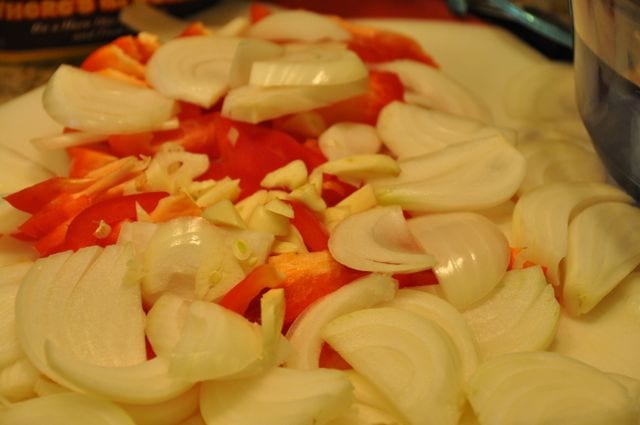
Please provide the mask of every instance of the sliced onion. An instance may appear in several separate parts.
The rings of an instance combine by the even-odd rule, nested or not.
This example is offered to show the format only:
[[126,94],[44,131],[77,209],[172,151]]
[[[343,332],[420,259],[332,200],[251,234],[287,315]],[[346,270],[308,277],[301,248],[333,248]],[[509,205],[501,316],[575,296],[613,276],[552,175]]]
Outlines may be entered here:
[[348,410],[329,424],[334,425],[369,425],[373,424],[378,425],[396,425],[402,423],[400,418],[378,408],[363,403],[357,402],[352,403]]
[[206,108],[210,107],[214,104],[225,94],[229,87],[229,78],[232,61],[240,39],[229,37],[199,36],[193,36],[173,39],[163,44],[151,57],[146,68],[146,80],[159,92],[170,98],[190,102]]
[[244,277],[244,271],[227,244],[227,235],[225,231],[213,225],[205,219],[198,217],[179,217],[168,222],[160,224],[157,230],[149,241],[149,245],[144,254],[144,274],[142,284],[143,294],[148,303],[153,303],[162,293],[171,292],[189,299],[201,299],[212,300],[222,295],[232,286]]
[[493,359],[481,365],[469,383],[468,396],[474,410],[483,423],[491,425],[506,424],[515,424],[530,425],[548,423],[572,425],[589,425],[610,424],[631,425],[636,423],[638,412],[637,402],[632,399],[624,387],[601,371],[574,360],[549,352],[525,352],[506,355]]
[[189,308],[189,301],[181,297],[169,292],[162,295],[154,304],[147,314],[146,319],[145,331],[148,340],[153,350],[157,355],[169,358],[173,350],[180,339],[187,316]]
[[560,307],[554,296],[553,288],[546,281],[540,266],[508,271],[498,286],[485,299],[462,313],[477,339],[482,356],[486,358],[510,352],[544,350],[550,345],[554,337],[560,312]]
[[388,207],[378,207],[350,216],[338,224],[330,235],[328,246],[333,257],[340,263],[357,270],[388,273],[409,273],[428,269],[435,265],[435,258],[420,247],[411,233],[400,207],[392,206]]
[[425,250],[435,256],[437,264],[434,268],[441,289],[446,299],[459,309],[463,310],[484,297],[499,283],[507,269],[510,258],[510,250],[507,240],[497,226],[481,215],[470,213],[451,213],[447,214],[435,214],[416,217],[407,221],[411,232]]
[[386,396],[410,423],[421,424],[457,424],[464,402],[459,356],[455,346],[444,330],[433,322],[414,313],[390,307],[381,307],[361,310],[342,316],[330,322],[323,331],[323,337],[355,370],[366,378]]
[[419,99],[414,97],[414,101],[418,100],[421,105],[429,108],[485,122],[492,122],[490,110],[484,103],[466,88],[443,72],[435,68],[413,60],[397,60],[380,64],[376,64],[375,69],[391,72],[397,74],[406,89],[419,95]]
[[[398,410],[385,396],[380,390],[361,374],[350,368],[346,372],[353,386],[355,399],[352,407],[355,405],[368,406],[374,409],[379,415],[383,415],[387,419],[394,418],[396,422],[392,422],[393,424],[404,423],[402,415]],[[348,411],[345,415],[349,415]],[[359,410],[358,406],[355,408]]]
[[632,271],[640,264],[640,210],[634,206],[618,202],[604,202],[587,208],[573,219],[569,225],[566,270],[563,289],[563,303],[572,314],[581,314],[588,312]]
[[335,160],[354,155],[365,154],[377,154],[382,145],[375,128],[369,125],[365,124],[349,122],[341,122],[333,125],[319,135],[318,142],[320,149],[326,158],[330,160]]
[[383,142],[400,160],[436,151],[459,142],[503,134],[511,138],[515,137],[506,130],[489,126],[481,122],[435,110],[431,110],[415,105],[394,101],[385,106],[380,112],[376,127]]
[[34,389],[35,383],[39,377],[40,373],[25,356],[10,365],[0,370],[0,396],[11,401],[21,401],[35,396]]
[[193,415],[198,412],[200,388],[197,384],[196,386],[175,398],[161,403],[149,405],[119,404],[135,422],[136,425],[174,425],[179,424]]
[[128,27],[138,32],[147,32],[156,35],[162,40],[171,40],[177,37],[186,29],[189,24],[185,21],[177,18],[156,8],[145,2],[133,2],[128,4],[120,10],[118,17],[120,21]]
[[577,104],[575,97],[575,86],[573,69],[570,65],[566,64],[543,61],[528,68],[509,81],[505,93],[505,100],[507,112],[513,117],[530,120],[558,119],[560,117],[578,117]]
[[521,154],[501,136],[473,140],[459,143],[433,153],[423,155],[398,162],[402,173],[396,178],[373,181],[378,200],[383,204],[397,204],[408,210],[424,212],[433,212],[459,210],[478,210],[493,207],[511,198],[520,185],[525,173],[525,161]]
[[596,153],[582,147],[575,143],[560,139],[541,139],[524,143],[517,144],[517,148],[523,155],[527,162],[527,173],[517,194],[521,195],[544,184],[566,181],[573,182],[604,182],[606,178],[606,171]]
[[258,424],[269,425],[324,424],[338,416],[349,407],[352,400],[352,387],[344,372],[330,369],[302,370],[279,368],[273,368],[262,374],[252,378],[223,381],[208,381],[203,384],[200,411],[207,425],[253,425]]
[[22,280],[31,267],[32,262],[24,262],[0,267],[0,370],[18,360],[24,355],[17,338],[15,320],[15,301],[18,290]]
[[599,183],[556,183],[543,186],[524,195],[519,199],[514,210],[512,219],[513,233],[513,243],[515,247],[524,248],[518,256],[519,261],[527,260],[543,266],[547,269],[547,276],[553,284],[558,285],[561,279],[559,272],[560,261],[566,256],[567,250],[568,227],[570,218],[583,209],[598,202],[611,201],[629,202],[631,198],[623,192],[611,186]]
[[637,306],[640,305],[640,272],[633,272],[619,284],[589,312],[577,317],[571,316],[564,310],[560,317],[557,335],[551,349],[556,352],[574,358],[604,371],[622,374],[640,381],[640,340],[629,336],[640,334],[640,323]]
[[[7,176],[0,180],[0,194],[5,195],[16,192],[32,185],[50,178],[54,176],[52,172],[35,162],[5,146],[0,143],[0,167],[3,171],[3,176]],[[6,234],[10,233],[18,226],[14,226],[7,229]],[[1,203],[4,204],[6,201],[2,199]]]
[[287,53],[282,56],[268,60],[256,60],[251,68],[249,83],[253,85],[262,86],[318,85],[322,86],[329,85],[344,84],[368,78],[368,70],[362,61],[354,52],[341,48],[309,47],[308,49]]
[[92,133],[113,134],[134,133],[159,129],[173,117],[176,109],[174,101],[149,88],[134,85],[66,65],[61,65],[50,79],[43,94],[43,105],[48,114],[58,123],[67,127]]
[[292,356],[287,360],[287,366],[296,369],[314,369],[319,367],[319,359],[322,346],[321,330],[330,321],[342,315],[365,308],[373,307],[380,303],[392,300],[397,288],[397,282],[389,276],[380,274],[372,274],[356,280],[345,286],[318,300],[308,307],[293,323],[287,332],[287,336],[293,348]]
[[193,384],[177,377],[170,372],[169,361],[162,357],[157,357],[135,365],[123,367],[104,367],[88,363],[69,353],[62,347],[48,340],[45,347],[46,353],[46,358],[50,365],[52,370],[81,391],[118,402],[134,404],[155,404],[174,398],[190,389]]
[[32,425],[37,424],[62,425],[86,423],[97,425],[137,425],[123,409],[108,401],[80,394],[70,392],[35,398],[14,404],[7,408],[0,409],[0,423],[16,425]]
[[451,304],[437,296],[429,293],[413,289],[401,289],[394,298],[383,306],[397,308],[415,313],[432,321],[445,330],[455,345],[461,361],[461,372],[464,379],[468,379],[476,369],[479,363],[479,349],[474,335],[462,315]]
[[235,51],[229,72],[229,85],[232,89],[249,83],[253,68],[256,61],[261,61],[273,59],[281,56],[284,52],[284,48],[276,43],[269,42],[264,40],[250,39],[240,39]]
[[252,123],[256,123],[294,113],[307,111],[318,108],[365,93],[367,89],[367,78],[350,83],[327,86],[302,86],[268,87],[242,86],[231,90],[225,98],[222,108],[222,115],[233,119]]
[[350,38],[349,33],[339,25],[339,23],[335,20],[323,15],[303,10],[289,10],[287,11],[277,11],[267,16],[256,23],[248,30],[247,35],[250,37],[281,41],[293,40],[311,42],[326,40],[344,41]]
[[43,150],[64,149],[70,147],[94,143],[106,140],[109,136],[105,134],[98,134],[83,132],[72,132],[53,136],[36,138],[31,140],[31,143],[39,149]]

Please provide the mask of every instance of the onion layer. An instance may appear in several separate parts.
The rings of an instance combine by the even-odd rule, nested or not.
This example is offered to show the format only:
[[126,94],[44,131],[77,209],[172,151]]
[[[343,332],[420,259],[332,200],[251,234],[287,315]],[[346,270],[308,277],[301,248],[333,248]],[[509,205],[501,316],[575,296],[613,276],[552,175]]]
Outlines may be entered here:
[[326,40],[344,41],[350,38],[349,33],[339,25],[337,21],[323,15],[303,10],[291,10],[287,11],[279,11],[271,14],[262,19],[250,28],[247,35],[251,37],[280,41],[293,40],[312,42]]
[[43,105],[48,114],[58,123],[67,127],[92,133],[113,134],[133,133],[154,130],[162,127],[164,123],[173,117],[175,110],[175,103],[152,89],[134,85],[66,65],[61,65],[49,80],[43,95]]

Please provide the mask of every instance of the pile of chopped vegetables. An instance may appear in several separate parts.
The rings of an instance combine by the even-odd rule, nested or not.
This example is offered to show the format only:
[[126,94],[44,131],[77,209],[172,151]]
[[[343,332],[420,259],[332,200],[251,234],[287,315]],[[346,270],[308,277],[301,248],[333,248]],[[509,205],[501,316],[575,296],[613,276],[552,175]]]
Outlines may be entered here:
[[273,10],[254,3],[249,17],[240,17],[217,29],[195,22],[166,43],[149,33],[121,37],[91,53],[80,67],[61,65],[44,89],[43,104],[48,114],[65,128],[64,133],[33,140],[41,150],[66,150],[71,162],[68,175],[53,177],[4,197],[22,221],[8,236],[33,248],[36,258],[0,267],[0,423],[183,425],[564,424],[636,424],[640,416],[640,262],[640,213],[626,193],[605,182],[606,174],[587,139],[561,124],[576,119],[575,106],[549,107],[557,98],[539,95],[540,82],[563,81],[565,69],[552,64],[540,65],[506,103],[510,110],[531,125],[513,130],[496,126],[485,103],[447,73],[415,40],[399,34],[301,10]]

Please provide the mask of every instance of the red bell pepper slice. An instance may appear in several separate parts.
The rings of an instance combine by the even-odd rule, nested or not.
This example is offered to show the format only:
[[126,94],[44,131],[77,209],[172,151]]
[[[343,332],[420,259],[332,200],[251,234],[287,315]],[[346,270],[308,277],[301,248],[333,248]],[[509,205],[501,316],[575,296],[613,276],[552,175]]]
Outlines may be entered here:
[[206,27],[203,22],[197,21],[190,24],[180,33],[179,37],[200,36],[207,35],[211,35],[211,32]]
[[111,152],[118,157],[135,156],[145,155],[150,156],[154,154],[151,145],[155,135],[151,132],[143,132],[139,133],[116,135],[109,136],[107,141]]
[[12,194],[8,195],[4,198],[7,202],[15,208],[31,214],[35,214],[44,208],[46,205],[57,197],[65,193],[70,194],[82,190],[91,185],[95,181],[92,179],[79,179],[60,177],[54,177],[28,187]]
[[367,93],[321,108],[317,110],[322,116],[328,126],[338,122],[349,121],[375,125],[380,111],[385,106],[389,103],[396,100],[401,101],[404,96],[404,88],[397,75],[392,73],[379,71],[371,71],[369,75],[369,85]]
[[261,3],[252,3],[249,10],[250,20],[251,23],[254,24],[258,22],[265,17],[270,15],[273,11],[268,7]]
[[97,149],[81,146],[67,148],[67,153],[70,158],[70,165],[69,176],[73,178],[82,178],[92,171],[117,160],[119,158],[115,156]]
[[96,236],[95,232],[102,221],[111,227],[113,233],[117,224],[125,220],[134,220],[136,217],[136,204],[139,204],[145,211],[149,212],[153,210],[161,199],[169,195],[164,192],[148,192],[137,194],[123,196],[98,202],[85,209],[72,220],[67,230],[64,244],[66,249],[78,250],[83,247],[94,245],[106,246],[108,244],[113,242],[113,238],[100,238]]
[[220,301],[219,304],[239,314],[245,314],[251,302],[262,293],[265,289],[274,288],[282,283],[284,276],[273,265],[265,264],[254,268],[246,277],[227,292]]
[[341,180],[337,177],[333,175],[324,173],[323,176],[321,195],[328,207],[332,207],[357,190],[357,187],[354,186]]
[[289,222],[299,231],[306,246],[311,252],[327,250],[329,234],[323,223],[317,215],[302,203],[297,201],[288,201],[292,207],[294,212],[294,216]]
[[85,71],[95,72],[110,69],[114,69],[128,75],[144,81],[145,77],[145,66],[140,62],[127,54],[118,46],[114,44],[108,44],[99,48],[90,54],[83,62],[81,66]]
[[393,276],[398,282],[399,288],[411,287],[420,286],[431,285],[435,285],[439,283],[439,282],[435,273],[432,269],[422,271],[413,273],[401,274],[394,274]]

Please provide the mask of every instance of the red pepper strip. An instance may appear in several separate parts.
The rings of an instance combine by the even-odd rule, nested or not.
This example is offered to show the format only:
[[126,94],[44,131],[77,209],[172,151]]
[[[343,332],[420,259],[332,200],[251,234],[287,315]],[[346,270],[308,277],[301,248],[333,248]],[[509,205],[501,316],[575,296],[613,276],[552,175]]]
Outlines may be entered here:
[[154,154],[151,145],[154,135],[152,132],[143,132],[141,133],[114,135],[108,136],[108,143],[110,150],[115,156],[120,157],[145,155],[150,156]]
[[130,35],[122,36],[112,41],[111,44],[118,46],[126,54],[140,63],[145,64],[151,56],[160,45],[156,37],[150,36],[143,36],[139,34],[138,36],[132,36]]
[[64,250],[64,243],[67,230],[72,218],[71,218],[57,226],[51,231],[39,240],[34,243],[34,246],[41,256],[44,257]]
[[211,33],[201,21],[197,21],[190,24],[180,33],[179,37],[200,36],[211,35]]
[[292,207],[294,212],[294,216],[290,221],[293,226],[299,231],[306,246],[311,252],[326,250],[328,245],[329,233],[318,216],[301,202],[293,201],[288,201]]
[[114,239],[96,237],[95,232],[102,221],[113,229],[119,223],[125,220],[135,220],[136,216],[136,204],[139,204],[145,211],[149,212],[153,210],[161,199],[169,195],[164,192],[149,192],[145,193],[123,196],[103,201],[94,204],[84,210],[73,219],[68,227],[65,240],[65,248],[75,250],[88,246],[95,245],[105,246]]
[[145,66],[140,62],[127,54],[118,46],[114,44],[108,44],[99,48],[90,54],[83,62],[81,66],[85,71],[95,72],[107,69],[114,69],[143,81],[145,78]]
[[404,59],[409,59],[421,62],[437,68],[438,66],[432,57],[428,55],[416,41],[409,37],[395,32],[359,25],[339,18],[340,25],[352,35],[347,45],[348,48],[356,53],[365,62],[373,63]]
[[323,178],[321,195],[328,207],[332,207],[358,189],[356,187],[341,180],[336,176],[329,174],[323,174]]
[[213,161],[210,169],[201,179],[212,178],[217,179],[227,176],[240,179],[241,193],[240,198],[245,197],[260,189],[260,182],[266,174],[297,159],[304,161],[308,169],[312,169],[327,160],[315,150],[308,148],[286,133],[276,130],[257,125],[234,121],[217,115],[214,123],[218,156],[217,161]]
[[259,296],[262,291],[268,288],[273,288],[281,284],[285,276],[279,272],[275,267],[269,264],[265,264],[255,268],[241,281],[226,293],[220,301],[219,304],[239,314],[245,314],[252,300]]
[[372,125],[376,124],[380,110],[389,103],[396,100],[402,101],[404,94],[404,88],[396,74],[378,71],[371,71],[369,75],[369,87],[367,93],[315,110],[320,113],[325,120],[327,126],[344,121],[358,122]]
[[67,153],[70,158],[70,167],[69,176],[73,178],[80,178],[85,176],[92,171],[117,160],[117,157],[102,151],[82,146],[81,146],[67,148]]
[[4,198],[7,202],[15,208],[28,213],[34,214],[41,210],[50,202],[64,193],[74,193],[84,189],[91,185],[96,180],[92,179],[76,179],[60,177],[54,177],[31,186],[9,195]]
[[258,22],[265,17],[270,15],[273,11],[268,7],[261,3],[251,3],[249,13],[250,17],[250,21],[253,25]]
[[327,368],[343,370],[347,370],[352,369],[351,365],[338,353],[328,344],[324,343],[322,346],[319,359],[319,367],[323,368]]
[[362,276],[366,273],[347,268],[334,260],[327,250],[302,254],[286,254],[270,257],[269,263],[286,276],[284,281],[279,285],[285,290],[285,325],[289,325],[313,302]]
[[435,285],[439,283],[435,272],[431,269],[418,272],[405,274],[394,274],[393,276],[398,282],[400,288],[409,287],[421,286],[428,285]]

